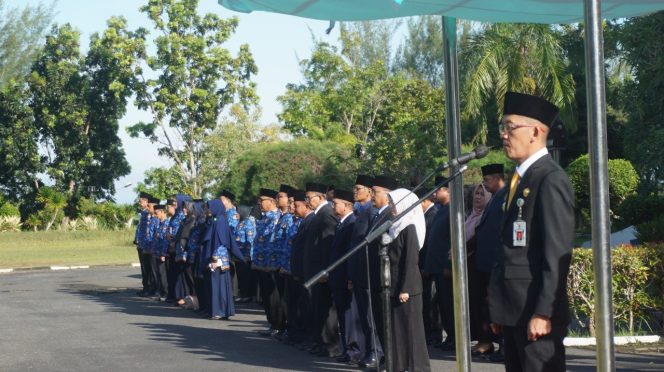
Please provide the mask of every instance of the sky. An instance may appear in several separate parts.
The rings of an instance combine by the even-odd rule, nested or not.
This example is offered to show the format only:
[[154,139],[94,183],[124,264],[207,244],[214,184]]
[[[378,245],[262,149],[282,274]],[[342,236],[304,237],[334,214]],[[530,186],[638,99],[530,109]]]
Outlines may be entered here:
[[[284,93],[286,84],[300,82],[302,77],[297,59],[309,58],[314,42],[312,37],[334,43],[338,40],[338,27],[333,30],[329,36],[324,33],[329,26],[328,22],[307,19],[291,16],[260,12],[248,14],[233,12],[219,5],[216,0],[199,0],[199,13],[215,13],[225,18],[235,16],[239,17],[239,26],[225,47],[235,54],[241,44],[248,44],[259,70],[254,79],[257,85],[257,90],[263,115],[261,123],[265,125],[278,122],[276,115],[281,111],[281,105],[276,101],[276,97]],[[152,26],[146,16],[139,12],[138,8],[145,4],[148,0],[58,0],[55,4],[55,15],[54,22],[58,24],[69,23],[82,33],[81,42],[82,51],[86,51],[91,34],[103,31],[106,27],[106,20],[112,16],[122,15],[127,19],[129,29]],[[150,168],[171,164],[164,158],[160,158],[150,143],[143,139],[130,138],[124,129],[140,121],[150,121],[150,116],[130,104],[126,114],[120,122],[119,136],[122,140],[127,159],[131,166],[131,173],[117,180],[115,198],[118,203],[132,203],[135,199],[134,187],[143,180],[145,171]],[[51,3],[47,0],[5,0],[7,8],[21,7],[26,4]]]

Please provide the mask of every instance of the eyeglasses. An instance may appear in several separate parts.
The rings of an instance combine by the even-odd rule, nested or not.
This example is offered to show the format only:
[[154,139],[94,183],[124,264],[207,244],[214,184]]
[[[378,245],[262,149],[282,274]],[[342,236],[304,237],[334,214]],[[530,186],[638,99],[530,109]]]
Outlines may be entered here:
[[307,201],[317,197],[320,198],[321,198],[321,195],[314,195],[310,196],[305,196],[305,201]]
[[357,191],[359,191],[363,189],[368,189],[368,187],[360,185],[356,185],[358,186],[354,186],[354,190]]
[[500,124],[498,125],[498,129],[499,133],[501,136],[506,134],[511,135],[514,130],[525,127],[534,127],[534,125],[520,125],[512,123],[507,123],[509,124]]
[[259,200],[259,202],[261,202],[269,200],[273,200],[272,198],[266,197],[260,197]]

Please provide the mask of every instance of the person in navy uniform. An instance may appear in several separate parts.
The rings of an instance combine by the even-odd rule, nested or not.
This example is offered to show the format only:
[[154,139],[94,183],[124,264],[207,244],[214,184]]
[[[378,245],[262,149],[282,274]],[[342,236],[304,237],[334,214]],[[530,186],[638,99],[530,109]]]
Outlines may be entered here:
[[274,302],[273,306],[275,315],[277,332],[273,335],[280,340],[286,330],[287,316],[286,281],[288,262],[288,258],[286,252],[288,248],[288,232],[293,224],[293,216],[290,211],[289,193],[293,192],[294,188],[288,185],[281,184],[276,200],[279,213],[279,217],[277,225],[274,230],[271,239],[271,243],[273,248],[270,260],[275,263],[276,270],[272,272],[273,280],[276,288]]
[[167,268],[168,248],[168,244],[167,235],[169,231],[169,226],[170,220],[167,215],[166,210],[166,205],[161,204],[154,207],[156,220],[155,223],[157,226],[155,230],[152,244],[153,248],[152,249],[154,260],[157,270],[157,289],[159,297],[159,301],[164,302],[167,300],[169,287],[168,282]]
[[219,196],[219,198],[222,202],[226,210],[226,215],[229,226],[234,233],[236,228],[239,223],[240,217],[238,213],[237,209],[234,203],[236,198],[234,194],[227,190],[222,190]]
[[[428,240],[431,234],[432,224],[438,209],[435,203],[434,196],[432,195],[421,202],[421,207],[424,214],[426,227],[426,234],[424,244],[419,253],[419,266],[422,278],[423,288],[422,296],[423,308],[423,318],[425,333],[427,340],[427,344],[438,344],[442,343],[441,337],[442,333],[442,325],[440,321],[440,313],[436,298],[435,284],[433,280],[430,276],[425,274],[423,270],[427,252]],[[429,192],[429,188],[425,187],[417,190],[416,194],[420,199]]]
[[[495,263],[496,252],[500,246],[499,230],[503,214],[502,205],[505,196],[504,165],[499,163],[481,166],[484,188],[493,195],[484,211],[475,231],[476,248],[474,258],[477,271],[475,290],[470,294],[472,303],[479,307],[478,315],[479,319],[473,320],[478,323],[479,334],[477,335],[478,341],[472,351],[475,355],[492,353],[494,351],[492,334],[489,328],[490,320],[488,310],[487,293],[491,271]],[[496,360],[498,355],[491,357]]]
[[261,300],[268,321],[270,325],[268,330],[259,331],[259,335],[270,336],[274,335],[281,330],[281,319],[279,318],[276,283],[274,281],[273,273],[278,270],[274,245],[272,241],[273,234],[279,223],[280,213],[276,205],[278,191],[262,188],[259,191],[259,196],[258,200],[263,214],[261,219],[257,221],[256,234],[252,256],[252,266],[256,273],[259,284]]
[[505,97],[500,133],[506,155],[518,164],[510,182],[500,229],[501,246],[498,250],[495,265],[492,271],[489,288],[489,306],[492,330],[504,337],[505,366],[507,371],[566,371],[564,340],[570,318],[566,286],[574,238],[574,196],[567,174],[549,155],[546,146],[549,127],[557,117],[559,108],[544,99],[531,95],[509,92]]
[[140,209],[140,215],[138,224],[136,229],[134,243],[137,249],[137,253],[139,260],[141,272],[142,286],[142,290],[137,293],[137,295],[142,297],[148,294],[149,292],[150,271],[149,260],[146,260],[143,251],[143,243],[147,232],[148,216],[149,218],[148,201],[151,196],[145,192],[140,192],[139,196],[138,205]]
[[[449,204],[450,198],[448,184],[444,182],[445,177],[438,176],[434,179],[436,186],[440,186],[435,192],[434,197],[439,208],[431,224],[431,228],[427,238],[427,250],[422,272],[434,281],[436,293],[435,302],[438,306],[442,327],[446,335],[444,342],[433,345],[441,348],[445,351],[451,351],[455,349],[455,334],[453,310],[453,294],[450,252],[451,245]],[[442,334],[436,334],[432,337],[437,341],[442,340]]]
[[[310,182],[305,185],[307,203],[314,212],[314,216],[305,238],[304,265],[304,277],[306,281],[329,265],[329,258],[338,220],[326,198],[327,186],[319,183]],[[309,352],[321,356],[336,356],[339,352],[339,342],[337,321],[335,315],[330,289],[327,279],[323,279],[311,287],[311,303],[313,307],[313,319],[311,325],[310,334],[312,345]]]
[[240,205],[237,209],[240,217],[240,221],[235,229],[235,238],[246,262],[236,261],[239,297],[236,301],[243,303],[250,302],[256,293],[256,281],[254,273],[251,269],[251,257],[253,249],[254,240],[256,233],[256,220],[251,214],[251,207],[246,205]]
[[155,206],[159,204],[160,200],[152,196],[148,201],[148,211],[149,213],[147,221],[147,227],[143,242],[142,242],[144,258],[149,264],[150,288],[149,293],[146,294],[147,297],[153,297],[157,296],[159,271],[155,256],[154,247],[154,240],[156,232],[159,227],[160,221],[155,215]]
[[302,190],[295,190],[293,193],[293,200],[294,214],[300,222],[296,233],[292,238],[290,260],[290,279],[288,289],[288,321],[287,325],[288,331],[288,337],[283,341],[288,344],[296,344],[303,345],[308,339],[311,322],[311,306],[309,293],[304,286],[304,265],[305,239],[312,220],[315,215],[306,201],[306,192]]
[[[363,347],[364,356],[357,364],[363,368],[376,368],[383,355],[381,344],[375,342],[374,334],[381,331],[376,329],[372,311],[369,306],[370,295],[367,265],[367,248],[366,246],[349,258],[347,265],[349,278],[348,284],[353,293],[353,298],[356,303],[360,322],[361,332],[356,332],[356,337],[363,337],[364,342],[358,341]],[[357,217],[354,225],[350,243],[351,248],[363,242],[366,235],[369,230],[370,224],[377,211],[372,202],[373,194],[373,177],[359,173],[356,178],[354,187],[355,213]]]
[[[357,337],[350,337],[357,333],[356,328],[361,328],[355,325],[359,322],[357,311],[352,309],[352,293],[348,286],[348,275],[346,262],[342,264],[330,272],[328,281],[336,311],[339,325],[342,355],[338,357],[336,361],[347,363],[353,361],[357,364],[364,356],[364,345],[357,344]],[[339,219],[328,262],[332,263],[347,253],[350,247],[350,242],[356,217],[353,211],[354,194],[350,191],[340,189],[336,189],[332,201],[335,214]]]

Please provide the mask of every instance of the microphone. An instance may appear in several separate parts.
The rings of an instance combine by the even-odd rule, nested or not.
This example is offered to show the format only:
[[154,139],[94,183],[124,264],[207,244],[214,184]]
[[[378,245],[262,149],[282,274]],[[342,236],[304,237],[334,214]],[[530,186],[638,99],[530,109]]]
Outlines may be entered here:
[[468,153],[462,154],[456,158],[452,159],[446,163],[442,164],[436,168],[435,172],[437,173],[451,167],[454,167],[465,164],[474,159],[479,159],[485,157],[489,152],[490,148],[484,145],[479,145],[472,151]]

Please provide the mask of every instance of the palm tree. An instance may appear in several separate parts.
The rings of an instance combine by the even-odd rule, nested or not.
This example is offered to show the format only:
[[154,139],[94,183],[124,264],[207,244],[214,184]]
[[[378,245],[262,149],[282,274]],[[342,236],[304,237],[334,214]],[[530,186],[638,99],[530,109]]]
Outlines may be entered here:
[[44,205],[44,210],[45,210],[51,213],[51,217],[45,228],[46,231],[48,231],[55,221],[57,217],[58,212],[64,208],[67,204],[67,197],[63,193],[59,192],[54,189],[50,187],[41,187],[36,199],[38,202]]
[[[463,97],[465,105],[463,112],[465,118],[478,120],[473,142],[486,143],[488,131],[487,121],[495,122],[502,114],[503,100],[507,91],[535,94],[547,99],[562,108],[563,121],[570,126],[574,126],[573,113],[575,84],[566,62],[564,50],[561,45],[561,33],[554,26],[535,24],[488,24],[472,28],[471,34],[461,46],[461,67],[464,72],[463,80]],[[487,107],[492,107],[494,112],[487,112]]]

